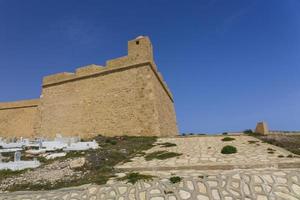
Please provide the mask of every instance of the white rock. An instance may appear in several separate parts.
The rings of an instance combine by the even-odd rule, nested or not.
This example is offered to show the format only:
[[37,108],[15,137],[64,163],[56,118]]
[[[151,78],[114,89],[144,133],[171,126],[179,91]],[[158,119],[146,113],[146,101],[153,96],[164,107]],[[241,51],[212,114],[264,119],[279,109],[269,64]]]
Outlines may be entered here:
[[79,168],[83,166],[84,165],[86,161],[85,158],[78,158],[76,159],[71,161],[69,165],[71,169]]
[[55,153],[47,155],[45,157],[47,160],[56,158],[61,157],[67,156],[65,155],[67,154],[63,152],[61,153]]
[[192,195],[188,192],[183,190],[181,190],[180,189],[179,194],[182,199],[189,199],[191,196]]
[[209,200],[209,197],[202,195],[197,195],[197,199],[200,200]]
[[293,183],[292,188],[295,193],[300,195],[300,186],[295,184],[294,185]]

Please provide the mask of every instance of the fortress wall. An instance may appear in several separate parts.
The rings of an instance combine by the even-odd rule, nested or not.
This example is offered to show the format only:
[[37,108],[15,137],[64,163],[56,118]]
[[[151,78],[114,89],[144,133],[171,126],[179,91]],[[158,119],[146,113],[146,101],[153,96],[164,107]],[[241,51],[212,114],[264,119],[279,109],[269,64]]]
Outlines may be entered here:
[[154,87],[155,103],[156,109],[158,113],[158,118],[160,131],[160,135],[163,136],[167,136],[178,135],[178,130],[175,111],[172,94],[170,93],[168,88],[165,89],[169,91],[167,93],[165,90],[162,86],[160,82],[161,81],[163,81],[162,77],[159,79],[154,77],[153,80]]
[[35,132],[39,125],[38,122],[38,117],[39,111],[38,113],[39,98],[34,100],[30,100],[14,102],[6,103],[0,103],[0,137],[9,137],[7,138],[16,137],[34,137]]
[[84,138],[91,137],[95,134],[100,134],[109,136],[122,135],[159,135],[158,123],[155,119],[155,112],[152,86],[151,82],[146,77],[153,73],[149,65],[141,65],[122,71],[112,71],[111,73],[94,76],[54,85],[44,87],[41,102],[41,133],[47,136],[53,136],[58,133],[65,135],[78,135]]

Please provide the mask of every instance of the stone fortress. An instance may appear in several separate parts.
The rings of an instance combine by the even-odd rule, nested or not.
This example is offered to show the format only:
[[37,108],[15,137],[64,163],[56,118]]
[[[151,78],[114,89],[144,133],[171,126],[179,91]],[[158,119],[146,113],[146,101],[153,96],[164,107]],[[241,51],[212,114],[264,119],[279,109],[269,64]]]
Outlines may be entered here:
[[153,52],[152,45],[148,37],[141,36],[128,42],[128,55],[126,56],[107,61],[105,67],[94,65],[90,65],[76,69],[75,73],[65,72],[44,77],[42,87],[42,93],[39,99],[28,100],[15,102],[0,103],[0,137],[26,137],[30,138],[39,137],[45,137],[52,138],[57,134],[61,134],[65,136],[79,136],[83,138],[88,138],[99,134],[107,136],[129,135],[142,136],[173,136],[178,134],[173,97],[171,93],[158,70],[153,58]]

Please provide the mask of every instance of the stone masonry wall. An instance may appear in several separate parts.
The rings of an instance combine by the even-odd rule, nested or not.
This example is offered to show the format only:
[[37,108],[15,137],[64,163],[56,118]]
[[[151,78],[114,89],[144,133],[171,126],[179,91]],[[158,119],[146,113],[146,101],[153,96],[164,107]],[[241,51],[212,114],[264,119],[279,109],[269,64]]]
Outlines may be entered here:
[[[155,77],[155,74],[152,74],[154,97],[155,105],[158,115],[159,126],[160,130],[161,136],[168,136],[178,132],[176,120],[176,116],[174,106],[172,101],[170,100],[174,98],[172,97],[170,92],[166,92],[164,88],[161,85],[160,81],[163,81],[162,77],[159,79]],[[156,75],[160,76],[160,73]],[[168,90],[167,87],[166,90]]]
[[99,134],[111,136],[118,135],[160,135],[158,125],[155,119],[154,99],[151,99],[152,93],[147,87],[150,87],[145,77],[152,72],[147,65],[136,68],[129,69],[125,71],[112,73],[105,75],[66,83],[49,87],[43,89],[43,97],[41,103],[42,110],[41,115],[42,124],[40,132],[47,136],[53,136],[58,133],[65,135],[80,135],[81,137],[92,136],[95,134]]
[[7,103],[0,103],[0,137],[34,137],[36,130],[39,126],[37,117],[38,118],[39,113],[38,111],[39,99],[35,100],[31,100],[15,102]]

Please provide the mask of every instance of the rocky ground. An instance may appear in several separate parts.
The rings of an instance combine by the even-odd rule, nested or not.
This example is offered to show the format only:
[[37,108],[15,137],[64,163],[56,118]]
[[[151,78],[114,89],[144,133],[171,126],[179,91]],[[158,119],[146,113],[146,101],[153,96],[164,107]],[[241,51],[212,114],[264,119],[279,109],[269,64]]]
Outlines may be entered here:
[[75,158],[73,159],[59,160],[52,163],[33,170],[29,170],[25,171],[19,175],[7,178],[3,180],[0,185],[0,191],[6,191],[12,188],[15,190],[21,189],[25,189],[34,183],[35,187],[42,185],[48,185],[49,188],[51,185],[55,185],[59,182],[70,182],[79,179],[87,173],[89,173],[75,169],[81,167],[85,164],[81,160],[85,158]]
[[156,140],[156,137],[107,137],[99,136],[95,138],[101,148],[94,150],[90,150],[83,152],[71,152],[67,153],[66,157],[49,160],[41,159],[42,164],[39,168],[28,170],[12,172],[13,171],[0,170],[0,193],[11,191],[28,190],[43,190],[56,189],[66,187],[76,186],[91,183],[104,184],[118,171],[114,169],[114,166],[119,163],[123,163],[140,154],[145,150],[151,148]]

